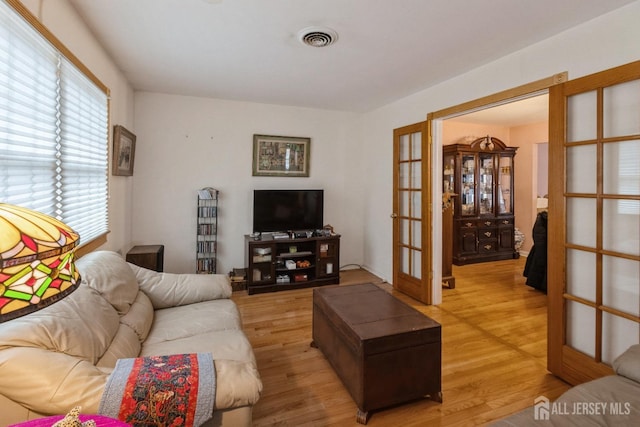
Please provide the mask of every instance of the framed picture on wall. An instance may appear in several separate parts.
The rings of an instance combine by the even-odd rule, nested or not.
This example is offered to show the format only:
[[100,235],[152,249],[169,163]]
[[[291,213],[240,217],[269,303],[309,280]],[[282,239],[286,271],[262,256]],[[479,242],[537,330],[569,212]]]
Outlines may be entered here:
[[132,176],[133,174],[135,152],[136,136],[121,125],[115,125],[114,128],[113,145],[112,174],[120,176]]
[[310,151],[310,138],[260,135],[254,135],[253,142],[253,176],[278,176],[301,177],[309,177]]

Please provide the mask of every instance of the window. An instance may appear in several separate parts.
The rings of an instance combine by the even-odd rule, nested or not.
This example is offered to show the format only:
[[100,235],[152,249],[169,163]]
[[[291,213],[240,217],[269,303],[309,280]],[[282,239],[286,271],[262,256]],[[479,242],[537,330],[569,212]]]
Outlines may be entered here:
[[92,76],[88,76],[81,63],[45,30],[38,30],[4,1],[0,1],[0,201],[30,208],[52,216],[64,222],[80,234],[81,244],[85,244],[106,233],[108,225],[107,208],[108,184],[108,90]]

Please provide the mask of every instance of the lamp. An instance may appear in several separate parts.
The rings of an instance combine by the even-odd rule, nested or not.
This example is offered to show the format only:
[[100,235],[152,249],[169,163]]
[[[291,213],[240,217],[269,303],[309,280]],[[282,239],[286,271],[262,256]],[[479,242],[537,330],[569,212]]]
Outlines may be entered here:
[[32,210],[8,204],[0,203],[0,323],[37,311],[65,297],[76,289],[80,282],[80,276],[74,265],[74,251],[80,236],[66,225],[57,219]]

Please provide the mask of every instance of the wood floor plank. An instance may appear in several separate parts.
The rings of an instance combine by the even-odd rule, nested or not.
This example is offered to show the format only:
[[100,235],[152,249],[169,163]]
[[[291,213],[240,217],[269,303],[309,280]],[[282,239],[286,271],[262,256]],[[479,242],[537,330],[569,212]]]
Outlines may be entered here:
[[[471,426],[487,424],[532,405],[535,398],[542,394],[552,400],[571,387],[546,371],[546,295],[526,286],[522,274],[524,259],[470,265],[452,268],[457,283],[454,289],[443,288],[443,303],[437,306],[426,306],[394,290],[390,284],[364,270],[341,271],[341,286],[359,283],[373,283],[442,324],[442,370],[443,404],[423,399],[372,413],[367,426]],[[264,386],[262,397],[253,409],[254,426],[357,426],[355,404],[337,376],[320,351],[311,347],[312,288],[273,293],[249,295],[244,291],[234,293],[232,297],[241,311],[244,330],[253,346]]]

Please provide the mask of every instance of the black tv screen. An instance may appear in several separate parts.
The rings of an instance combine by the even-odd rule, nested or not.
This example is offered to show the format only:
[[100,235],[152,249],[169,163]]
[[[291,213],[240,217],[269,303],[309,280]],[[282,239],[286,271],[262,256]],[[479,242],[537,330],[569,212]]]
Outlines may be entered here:
[[254,190],[253,221],[253,232],[279,232],[297,230],[310,230],[323,229],[323,190]]

